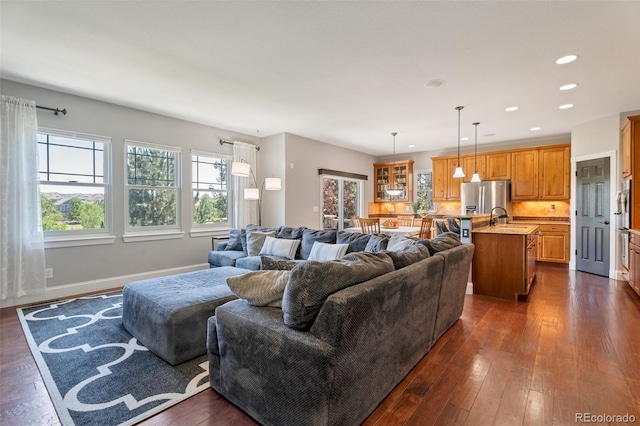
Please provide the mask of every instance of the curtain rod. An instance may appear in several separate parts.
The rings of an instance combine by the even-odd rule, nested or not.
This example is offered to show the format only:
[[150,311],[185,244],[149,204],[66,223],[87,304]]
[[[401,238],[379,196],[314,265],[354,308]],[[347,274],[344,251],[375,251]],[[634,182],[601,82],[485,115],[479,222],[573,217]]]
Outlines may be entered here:
[[64,115],[68,114],[66,108],[61,109],[57,108],[53,108],[42,106],[36,105],[36,108],[41,109],[52,111],[54,112],[54,115],[59,115],[59,113],[62,113]]
[[[219,141],[220,145],[227,144],[233,145],[233,142],[222,140],[224,139],[220,139]],[[260,151],[260,147],[256,146],[256,150],[259,151]]]

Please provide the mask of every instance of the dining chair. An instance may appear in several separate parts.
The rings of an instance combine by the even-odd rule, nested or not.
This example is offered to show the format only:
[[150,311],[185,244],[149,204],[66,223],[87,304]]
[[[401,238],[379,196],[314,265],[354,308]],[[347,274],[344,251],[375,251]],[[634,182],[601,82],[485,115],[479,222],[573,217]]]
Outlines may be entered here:
[[360,218],[359,220],[361,228],[363,233],[380,233],[380,218]]
[[353,227],[359,227],[360,225],[360,217],[358,216],[352,216],[351,218],[351,222],[350,226]]
[[397,221],[398,219],[399,226],[406,226],[410,227],[413,226],[414,216],[410,215],[407,215],[403,216],[397,216]]
[[433,218],[422,218],[418,238],[423,239],[431,239],[431,235],[432,235],[431,229],[433,224]]

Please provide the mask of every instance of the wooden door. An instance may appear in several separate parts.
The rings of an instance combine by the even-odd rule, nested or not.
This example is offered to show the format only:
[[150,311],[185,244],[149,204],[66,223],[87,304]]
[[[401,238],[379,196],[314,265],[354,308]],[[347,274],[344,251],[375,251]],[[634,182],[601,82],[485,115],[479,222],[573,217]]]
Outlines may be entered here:
[[511,152],[502,152],[498,153],[486,154],[486,180],[511,180]]
[[512,200],[534,200],[538,199],[539,191],[538,175],[539,171],[539,163],[538,150],[528,150],[526,151],[520,151],[512,153],[511,163],[512,161]]
[[476,169],[477,170],[481,180],[487,180],[486,173],[485,155],[478,154],[477,161],[475,155],[467,156],[462,157],[461,160],[464,172],[465,172],[465,177],[463,178],[463,182],[470,182]]
[[565,200],[569,200],[570,196],[570,168],[569,147],[557,147],[553,148],[543,148],[539,150],[539,199]]
[[432,161],[432,199],[435,201],[446,201],[447,193],[447,177],[448,167],[446,159],[438,159]]
[[609,157],[592,160],[584,161],[577,164],[577,177],[576,224],[577,270],[605,276],[609,275],[609,250],[610,216]]

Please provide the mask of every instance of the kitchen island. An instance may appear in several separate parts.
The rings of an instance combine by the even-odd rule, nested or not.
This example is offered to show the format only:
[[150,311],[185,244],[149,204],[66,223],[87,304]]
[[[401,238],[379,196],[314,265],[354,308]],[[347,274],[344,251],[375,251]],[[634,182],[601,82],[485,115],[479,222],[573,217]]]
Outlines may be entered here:
[[472,240],[475,245],[475,250],[472,267],[473,293],[512,300],[526,300],[532,284],[535,278],[536,266],[536,250],[538,225],[532,224],[517,224],[509,223],[502,225],[488,226],[472,229]]

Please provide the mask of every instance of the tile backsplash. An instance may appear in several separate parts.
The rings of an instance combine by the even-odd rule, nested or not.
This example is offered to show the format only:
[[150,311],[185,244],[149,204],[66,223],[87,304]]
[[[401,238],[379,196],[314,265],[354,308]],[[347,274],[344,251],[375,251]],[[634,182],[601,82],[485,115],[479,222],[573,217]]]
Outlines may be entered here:
[[522,217],[570,218],[570,203],[567,201],[530,201],[528,202],[512,202],[512,215]]

